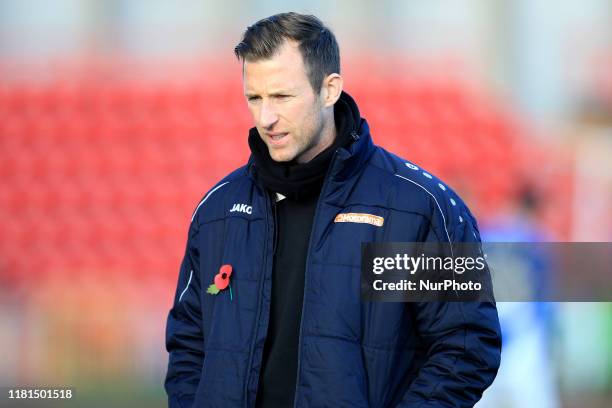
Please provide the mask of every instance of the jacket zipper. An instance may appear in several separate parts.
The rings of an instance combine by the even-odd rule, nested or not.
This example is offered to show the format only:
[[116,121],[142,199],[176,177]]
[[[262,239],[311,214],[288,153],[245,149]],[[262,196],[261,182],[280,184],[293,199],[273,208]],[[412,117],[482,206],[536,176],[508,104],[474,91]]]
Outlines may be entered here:
[[270,240],[270,234],[274,238],[276,229],[275,220],[272,220],[272,228],[273,230],[272,235],[268,231],[270,223],[270,198],[266,191],[264,202],[265,200],[265,225],[267,238],[265,241],[262,273],[260,277],[258,294],[259,292],[260,299],[258,303],[257,318],[255,326],[253,330],[253,339],[251,345],[249,356],[249,362],[247,372],[247,380],[245,383],[244,393],[245,397],[245,407],[248,407],[249,396],[248,395],[248,388],[251,376],[251,371],[252,367],[254,350],[258,331],[258,324],[261,319],[261,313],[263,301],[263,296],[262,292],[265,273],[267,269],[268,259],[268,251]]
[[274,229],[273,237],[272,254],[273,258],[274,258],[277,251],[278,243],[278,208],[277,210],[278,205],[278,201],[277,201],[275,196],[273,196],[271,202],[273,217],[272,216],[273,224],[273,231]]
[[301,345],[302,339],[305,303],[305,301],[307,290],[309,264],[309,260],[317,225],[317,217],[321,203],[322,198],[329,180],[329,176],[334,164],[338,150],[336,150],[333,155],[321,189],[319,198],[317,202],[313,219],[313,226],[309,240],[304,277],[304,290],[302,307],[300,319],[300,325],[298,341],[298,356],[296,380],[296,384],[294,396],[294,408],[297,408],[297,402],[300,374],[302,349]]

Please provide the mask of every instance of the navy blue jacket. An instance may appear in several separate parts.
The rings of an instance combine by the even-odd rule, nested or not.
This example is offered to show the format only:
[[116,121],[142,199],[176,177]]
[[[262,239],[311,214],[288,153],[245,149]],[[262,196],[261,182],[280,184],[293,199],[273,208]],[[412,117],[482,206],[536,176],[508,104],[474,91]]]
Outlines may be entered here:
[[[360,270],[361,242],[479,242],[480,238],[475,219],[459,197],[441,181],[418,167],[372,144],[367,121],[361,120],[358,140],[347,149],[339,148],[332,159],[317,205],[307,258],[295,398],[295,407],[472,407],[494,379],[500,362],[501,337],[496,304],[481,302],[384,303],[360,301]],[[250,162],[223,179],[208,192],[196,208],[189,227],[187,247],[180,271],[174,303],[168,317],[166,339],[169,363],[165,385],[171,407],[254,407],[269,317],[274,226],[269,195],[253,180],[254,165]],[[232,264],[231,293],[227,289],[214,296],[205,292],[223,264]],[[365,223],[333,222],[340,213],[367,213],[384,217],[383,227]]]

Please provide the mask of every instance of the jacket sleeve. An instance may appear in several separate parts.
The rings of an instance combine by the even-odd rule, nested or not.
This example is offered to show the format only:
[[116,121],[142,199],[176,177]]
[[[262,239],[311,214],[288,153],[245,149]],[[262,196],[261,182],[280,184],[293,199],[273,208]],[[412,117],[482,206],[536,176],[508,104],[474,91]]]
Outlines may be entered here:
[[[480,398],[485,389],[493,382],[500,364],[501,346],[501,333],[495,302],[462,302],[425,302],[412,304],[414,315],[419,336],[427,351],[427,357],[414,380],[404,394],[398,407],[473,407]],[[460,221],[450,233],[450,239],[454,242],[473,242],[481,244],[476,222],[466,208]],[[445,231],[432,228],[426,241],[443,240]]]
[[166,348],[169,353],[169,360],[167,373],[165,381],[165,388],[168,395],[168,403],[171,408],[178,407],[182,408],[191,407],[200,380],[204,357],[204,347],[200,298],[199,253],[193,246],[197,233],[193,222],[190,227],[185,254],[180,269],[177,287],[173,304],[167,319],[166,336]]

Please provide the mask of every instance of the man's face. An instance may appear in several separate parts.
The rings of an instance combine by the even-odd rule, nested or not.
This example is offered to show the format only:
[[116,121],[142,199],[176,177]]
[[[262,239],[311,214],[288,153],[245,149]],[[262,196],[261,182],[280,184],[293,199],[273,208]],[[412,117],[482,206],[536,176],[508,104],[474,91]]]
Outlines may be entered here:
[[278,162],[286,162],[295,159],[300,163],[308,162],[327,147],[322,139],[323,119],[324,108],[320,95],[316,95],[309,82],[301,54],[296,42],[286,41],[272,58],[258,61],[245,61],[243,69],[244,91],[253,120],[260,136],[267,146],[272,159]]

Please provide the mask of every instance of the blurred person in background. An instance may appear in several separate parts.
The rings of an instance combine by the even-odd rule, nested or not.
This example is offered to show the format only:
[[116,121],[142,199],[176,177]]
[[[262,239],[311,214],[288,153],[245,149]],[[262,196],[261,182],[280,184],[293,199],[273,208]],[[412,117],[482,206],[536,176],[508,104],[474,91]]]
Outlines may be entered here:
[[343,89],[338,45],[332,32],[315,17],[290,12],[268,17],[248,27],[234,53],[242,61],[244,93],[255,124],[247,137],[252,154],[247,164],[217,183],[204,197],[193,213],[173,304],[167,320],[166,347],[170,355],[165,385],[171,407],[205,406],[322,407],[474,406],[495,377],[500,361],[501,339],[496,306],[490,302],[440,302],[406,303],[361,302],[359,262],[362,242],[480,242],[476,221],[463,202],[447,185],[421,169],[373,144],[367,122],[360,115],[356,102]]
[[[555,376],[552,345],[555,326],[556,304],[542,301],[519,301],[511,302],[501,301],[497,304],[504,342],[503,359],[495,382],[477,405],[477,408],[518,407],[556,408],[561,406],[560,398]],[[519,190],[517,196],[494,218],[482,224],[482,236],[490,263],[494,257],[504,257],[495,264],[504,266],[504,274],[511,277],[515,285],[530,293],[530,298],[538,300],[547,299],[554,281],[553,261],[541,245],[531,247],[525,243],[547,242],[552,238],[539,218],[541,203],[541,193],[526,182]],[[499,247],[494,245],[488,248],[487,243],[502,243]],[[498,284],[509,284],[503,279],[499,279]],[[503,243],[519,243],[508,247]]]

